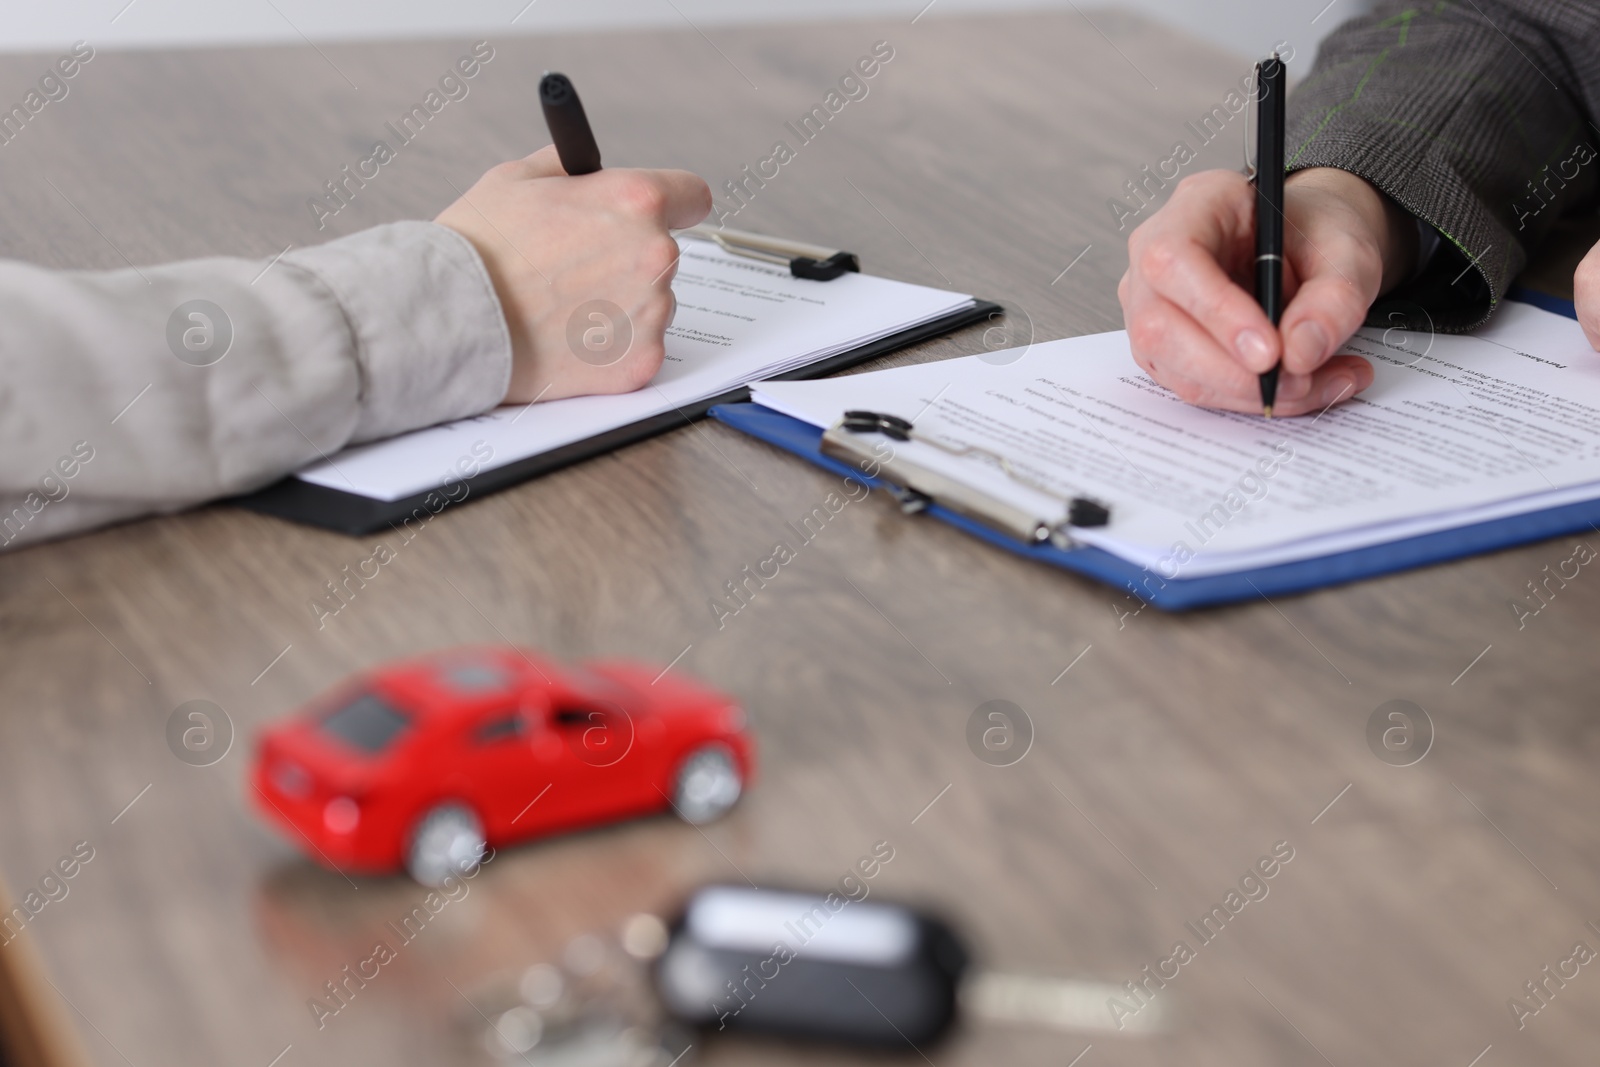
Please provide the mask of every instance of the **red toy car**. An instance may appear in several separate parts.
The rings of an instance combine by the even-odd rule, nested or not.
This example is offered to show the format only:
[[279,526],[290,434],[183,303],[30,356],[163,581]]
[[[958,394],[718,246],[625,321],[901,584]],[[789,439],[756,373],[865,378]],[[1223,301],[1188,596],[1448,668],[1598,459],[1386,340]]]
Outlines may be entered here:
[[728,698],[683,677],[624,662],[561,667],[513,647],[456,650],[381,667],[315,701],[306,712],[266,731],[259,741],[252,782],[260,811],[327,865],[343,871],[386,873],[403,867],[422,884],[433,885],[478,863],[487,847],[670,808],[690,823],[708,822],[732,807],[754,775],[754,748],[742,710]]

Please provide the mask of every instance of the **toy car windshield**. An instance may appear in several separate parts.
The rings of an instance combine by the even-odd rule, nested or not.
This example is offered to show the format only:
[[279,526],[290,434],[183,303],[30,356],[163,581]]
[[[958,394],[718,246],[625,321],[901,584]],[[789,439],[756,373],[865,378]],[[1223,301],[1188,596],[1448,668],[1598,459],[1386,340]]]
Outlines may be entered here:
[[363,693],[352,701],[325,716],[321,722],[322,729],[355,748],[370,754],[382,752],[409,726],[410,718],[375,694]]

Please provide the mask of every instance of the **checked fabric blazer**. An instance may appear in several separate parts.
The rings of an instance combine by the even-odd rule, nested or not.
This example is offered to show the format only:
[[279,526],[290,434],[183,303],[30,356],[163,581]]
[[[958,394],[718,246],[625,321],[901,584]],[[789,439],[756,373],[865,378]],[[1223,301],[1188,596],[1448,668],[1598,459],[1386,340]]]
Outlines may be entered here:
[[1286,168],[1337,167],[1362,177],[1440,232],[1444,240],[1421,274],[1374,308],[1373,325],[1385,325],[1380,312],[1408,300],[1422,306],[1440,331],[1465,331],[1487,320],[1540,239],[1563,213],[1593,208],[1600,179],[1600,7],[1598,0],[1378,0],[1372,13],[1345,23],[1324,42],[1312,73],[1290,95],[1286,149]]

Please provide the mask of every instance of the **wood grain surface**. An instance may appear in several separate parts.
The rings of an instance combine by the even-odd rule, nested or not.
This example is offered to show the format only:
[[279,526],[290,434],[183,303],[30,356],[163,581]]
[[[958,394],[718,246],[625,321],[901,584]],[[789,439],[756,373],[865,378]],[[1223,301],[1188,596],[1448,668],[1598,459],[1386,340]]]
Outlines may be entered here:
[[[1509,603],[1573,551],[1570,538],[1303,596],[1171,617],[1087,581],[1011,558],[938,523],[904,518],[881,494],[848,506],[722,629],[710,601],[836,486],[831,476],[717,425],[700,424],[481,501],[437,519],[320,631],[309,602],[375,545],[218,506],[0,555],[0,874],[19,897],[81,840],[95,855],[21,935],[44,962],[37,978],[94,1063],[133,1066],[484,1063],[460,1028],[466,991],[714,879],[826,886],[880,839],[896,850],[873,892],[935,905],[960,924],[988,968],[1123,984],[1185,939],[1197,954],[1156,997],[1167,1021],[1161,1034],[1071,1031],[973,1021],[924,1057],[937,1065],[1591,1064],[1600,1045],[1600,963],[1581,968],[1520,1030],[1506,1003],[1600,924],[1595,642],[1600,576],[1585,569],[1521,627]],[[1002,299],[1015,314],[891,358],[918,361],[1121,327],[1115,287],[1127,257],[1107,200],[1162,158],[1247,70],[1246,62],[1127,16],[1062,14],[533,38],[507,31],[481,76],[319,233],[306,203],[469,48],[466,41],[99,54],[0,156],[0,254],[61,267],[106,267],[223,252],[262,257],[393,218],[430,217],[488,166],[543,143],[534,90],[543,69],[563,69],[580,87],[609,163],[691,167],[718,187],[761,159],[876,40],[892,42],[895,58],[731,223],[852,248],[872,272]],[[663,817],[504,851],[438,923],[320,1031],[306,1003],[420,895],[404,880],[346,879],[318,868],[252,814],[244,781],[255,733],[353,671],[443,645],[519,641],[561,657],[624,656],[680,665],[746,704],[764,755],[761,781],[730,817],[701,831]],[[180,763],[163,740],[168,714],[193,698],[224,707],[236,740],[215,766]],[[969,716],[992,698],[1025,708],[1035,736],[1025,758],[1002,768],[978,760],[965,741]],[[1367,720],[1392,698],[1425,707],[1435,734],[1425,759],[1395,768],[1368,750]],[[1279,841],[1295,856],[1211,943],[1186,930]],[[869,1056],[713,1038],[695,1048],[704,1063],[868,1062]],[[0,61],[0,101],[18,100],[54,56]],[[1192,166],[1238,166],[1242,121]]]

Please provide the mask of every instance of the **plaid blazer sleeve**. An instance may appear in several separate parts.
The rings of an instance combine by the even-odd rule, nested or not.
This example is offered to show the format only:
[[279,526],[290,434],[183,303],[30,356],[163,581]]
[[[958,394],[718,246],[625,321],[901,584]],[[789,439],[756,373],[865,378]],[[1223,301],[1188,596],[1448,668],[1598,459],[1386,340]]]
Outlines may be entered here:
[[1313,71],[1290,97],[1286,149],[1286,168],[1335,167],[1364,178],[1444,236],[1439,251],[1423,272],[1375,305],[1369,323],[1388,326],[1391,310],[1423,308],[1439,331],[1462,332],[1486,321],[1526,262],[1529,251],[1562,214],[1593,202],[1600,180],[1600,136],[1592,112],[1593,94],[1600,81],[1600,5],[1590,0],[1379,0],[1372,13],[1345,23],[1324,42]]

